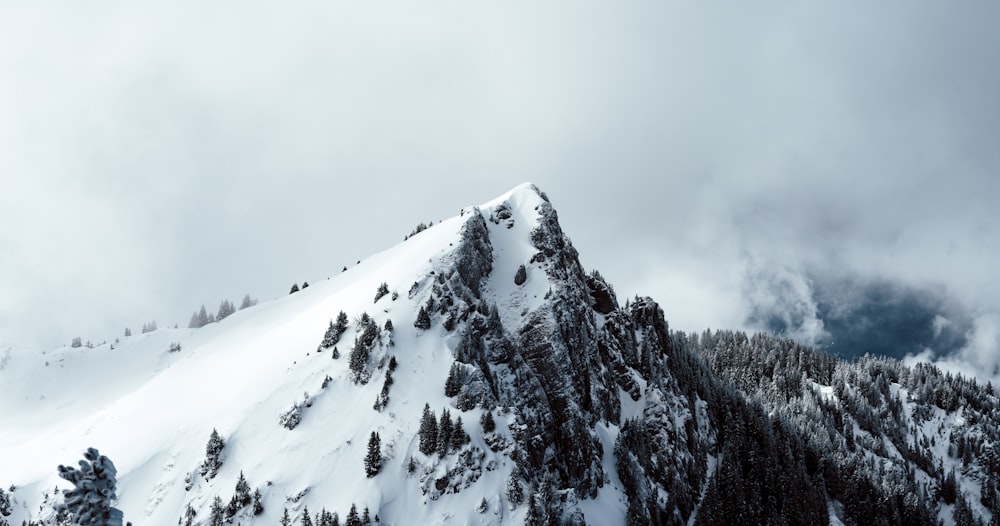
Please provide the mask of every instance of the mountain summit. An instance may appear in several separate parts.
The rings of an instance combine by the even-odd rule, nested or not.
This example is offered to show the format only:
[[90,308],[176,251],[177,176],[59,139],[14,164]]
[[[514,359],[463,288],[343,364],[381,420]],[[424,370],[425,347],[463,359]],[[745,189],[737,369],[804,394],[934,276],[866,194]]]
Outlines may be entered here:
[[119,504],[127,519],[138,525],[219,524],[357,524],[366,520],[386,524],[859,524],[991,520],[1000,505],[996,496],[998,405],[991,388],[926,367],[909,369],[891,360],[868,359],[850,364],[775,337],[724,331],[689,334],[670,331],[658,304],[646,297],[619,304],[612,287],[596,272],[586,273],[546,194],[526,183],[493,200],[408,236],[407,240],[327,280],[196,329],[161,329],[93,348],[60,348],[38,357],[0,356],[0,452],[0,508],[0,523],[59,524],[56,464],[69,463],[93,445],[116,463]]

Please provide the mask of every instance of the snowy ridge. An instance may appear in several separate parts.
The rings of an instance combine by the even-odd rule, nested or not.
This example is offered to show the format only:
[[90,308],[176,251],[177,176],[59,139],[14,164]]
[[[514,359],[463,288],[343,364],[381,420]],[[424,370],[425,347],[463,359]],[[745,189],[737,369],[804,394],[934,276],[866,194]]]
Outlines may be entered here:
[[[339,275],[284,298],[236,313],[222,322],[199,329],[162,329],[96,348],[62,348],[40,357],[15,356],[2,372],[2,404],[6,427],[0,435],[0,449],[6,453],[0,467],[1,483],[18,486],[15,496],[39,494],[61,482],[55,475],[55,463],[73,463],[87,446],[96,445],[116,462],[120,475],[120,506],[136,524],[175,524],[187,502],[204,509],[216,492],[229,493],[240,469],[264,493],[266,512],[257,520],[276,523],[286,498],[308,490],[308,497],[296,505],[314,501],[315,512],[324,506],[344,516],[352,503],[413,520],[415,511],[429,510],[419,523],[430,524],[449,516],[475,514],[474,506],[487,492],[442,515],[435,507],[415,506],[403,464],[410,454],[424,401],[437,411],[450,405],[440,391],[453,359],[442,328],[436,326],[420,337],[413,325],[420,298],[406,297],[411,284],[447,264],[450,252],[473,208],[445,221]],[[352,326],[340,339],[338,361],[315,349],[327,324],[341,309],[353,317],[367,311],[379,326],[392,319],[394,346],[376,351],[396,356],[399,362],[387,412],[372,411],[382,380],[379,372],[363,387],[348,380],[346,355],[356,334]],[[215,480],[197,482],[191,492],[184,492],[184,475],[198,470],[208,436],[214,427],[227,438],[224,466]],[[379,430],[388,458],[383,478],[399,479],[395,485],[360,477],[368,434]],[[523,184],[496,202],[510,202],[515,226],[512,236],[530,228],[538,190]],[[303,392],[314,398],[299,427],[289,431],[278,426],[278,415],[303,399]],[[524,244],[496,242],[502,261],[526,260]],[[480,411],[461,413],[467,431],[476,438]],[[373,304],[376,288],[384,281],[399,295],[395,302],[388,296]],[[483,487],[503,487],[505,472],[496,472],[497,481],[483,480]],[[171,342],[181,343],[181,352],[167,353]],[[32,511],[39,503],[28,497],[22,502]],[[326,374],[333,379],[325,389],[320,389]],[[73,391],[61,389],[72,377]]]
[[[93,348],[61,348],[38,355],[0,352],[0,524],[58,524],[53,489],[68,487],[56,474],[56,464],[74,464],[88,447],[97,447],[118,466],[118,506],[133,525],[222,524],[212,502],[229,503],[241,474],[260,495],[263,513],[235,503],[228,523],[277,525],[285,512],[297,524],[325,509],[345,521],[352,504],[386,524],[564,525],[773,523],[804,524],[867,524],[884,516],[905,524],[989,522],[1000,508],[995,481],[1000,473],[1000,403],[992,390],[927,367],[907,368],[889,359],[846,363],[779,338],[723,331],[688,334],[670,331],[660,307],[649,298],[634,298],[622,306],[600,274],[585,272],[546,195],[527,183],[495,199],[439,223],[329,279],[197,329],[161,329]],[[443,447],[424,449],[425,405],[437,420],[446,409],[466,433]],[[214,477],[206,445],[214,429],[226,441]],[[320,345],[341,311],[348,319],[335,345]],[[381,468],[367,474],[371,434],[378,433]],[[479,423],[488,414],[496,425],[492,432]]]

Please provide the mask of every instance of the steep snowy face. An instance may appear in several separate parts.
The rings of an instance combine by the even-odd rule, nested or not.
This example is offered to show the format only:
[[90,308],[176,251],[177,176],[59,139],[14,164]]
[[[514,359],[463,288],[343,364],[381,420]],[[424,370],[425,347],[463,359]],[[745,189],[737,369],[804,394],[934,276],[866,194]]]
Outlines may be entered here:
[[[197,329],[162,329],[89,348],[60,348],[41,356],[13,356],[0,372],[0,403],[6,424],[0,434],[0,486],[12,486],[13,521],[52,518],[57,464],[74,462],[87,447],[96,446],[116,463],[120,480],[119,507],[136,524],[208,523],[216,496],[228,503],[241,476],[260,494],[261,514],[241,505],[226,512],[240,522],[277,522],[286,508],[294,518],[326,508],[345,516],[352,504],[369,509],[387,523],[519,523],[528,510],[507,496],[504,488],[528,489],[545,481],[561,503],[549,503],[572,514],[577,498],[595,495],[605,478],[600,445],[589,425],[615,412],[592,410],[595,393],[603,398],[600,408],[615,406],[588,339],[596,326],[585,276],[546,196],[527,183],[479,207],[471,207],[340,274],[294,294],[235,313],[223,321]],[[427,407],[440,425],[460,419],[467,440],[456,439],[434,451],[422,451],[420,426]],[[373,434],[378,434],[379,473],[367,477]],[[496,428],[486,433],[479,423],[488,413]],[[208,445],[215,429],[225,446]],[[577,323],[577,330],[566,331],[565,323]]]

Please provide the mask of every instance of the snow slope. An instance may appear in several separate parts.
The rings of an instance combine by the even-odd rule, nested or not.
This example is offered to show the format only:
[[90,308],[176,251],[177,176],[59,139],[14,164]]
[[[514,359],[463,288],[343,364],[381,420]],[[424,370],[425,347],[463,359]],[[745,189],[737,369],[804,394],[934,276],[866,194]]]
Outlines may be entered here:
[[[385,524],[500,524],[517,520],[496,489],[503,488],[512,465],[507,457],[485,445],[479,423],[482,409],[460,412],[442,392],[457,336],[436,324],[425,332],[413,327],[416,313],[430,292],[424,285],[411,298],[410,287],[449,266],[464,223],[475,214],[471,207],[336,276],[291,295],[238,312],[220,322],[197,329],[161,329],[94,348],[60,348],[42,355],[11,355],[0,373],[0,486],[16,486],[11,524],[52,515],[42,496],[53,487],[68,487],[56,475],[56,464],[75,464],[87,447],[96,447],[115,462],[119,473],[119,506],[135,525],[175,525],[188,503],[199,512],[197,520],[206,520],[211,500],[218,494],[227,503],[240,472],[262,493],[265,513],[254,519],[245,509],[241,523],[276,524],[286,507],[296,519],[307,505],[312,514],[324,507],[345,516],[352,503],[379,514]],[[512,282],[516,270],[534,253],[529,234],[538,220],[539,190],[526,183],[479,208],[488,221],[494,254],[493,271],[484,290],[501,309],[504,326],[515,329],[522,316],[538,306],[550,286],[544,273],[528,266],[526,283],[519,287]],[[417,429],[425,402],[438,414],[444,407],[464,421],[464,428],[490,467],[468,489],[432,500],[421,489],[421,479],[436,478],[453,466],[458,457],[430,458],[417,452]],[[399,361],[386,410],[372,409],[387,369],[374,366],[372,379],[363,386],[350,381],[347,356],[356,335],[354,323],[339,340],[340,359],[316,350],[330,321],[342,310],[353,320],[366,311],[381,328],[390,319],[395,330],[382,333],[371,358],[376,365],[393,356]],[[227,440],[218,477],[208,481],[198,472],[213,427]],[[371,431],[379,432],[386,461],[381,474],[365,479],[363,461]],[[289,431],[278,424],[279,415],[305,399],[311,400],[298,427]],[[378,285],[384,281],[394,293],[372,302]],[[406,472],[411,456],[420,464],[416,474]],[[507,416],[496,414],[498,429],[506,430]],[[485,497],[489,509],[481,513],[476,508]],[[171,343],[180,343],[181,352],[167,352]]]

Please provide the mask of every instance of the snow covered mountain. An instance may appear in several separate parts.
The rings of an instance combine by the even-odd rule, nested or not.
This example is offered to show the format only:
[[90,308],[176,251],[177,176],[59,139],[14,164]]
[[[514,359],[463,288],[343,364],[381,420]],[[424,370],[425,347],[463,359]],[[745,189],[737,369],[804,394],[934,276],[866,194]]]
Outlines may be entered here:
[[347,523],[352,509],[384,524],[764,524],[888,523],[914,524],[994,519],[1000,454],[996,449],[1000,411],[992,389],[927,368],[908,369],[890,360],[847,363],[779,339],[728,332],[687,334],[670,331],[657,303],[638,297],[622,306],[600,274],[585,272],[546,195],[527,183],[481,206],[468,208],[337,275],[281,299],[254,306],[197,329],[160,329],[93,348],[60,348],[40,356],[0,352],[0,523],[65,524],[54,508],[67,484],[56,476],[56,464],[73,464],[89,446],[112,458],[118,470],[118,507],[134,525],[211,524],[278,524],[285,515],[297,524]]

